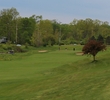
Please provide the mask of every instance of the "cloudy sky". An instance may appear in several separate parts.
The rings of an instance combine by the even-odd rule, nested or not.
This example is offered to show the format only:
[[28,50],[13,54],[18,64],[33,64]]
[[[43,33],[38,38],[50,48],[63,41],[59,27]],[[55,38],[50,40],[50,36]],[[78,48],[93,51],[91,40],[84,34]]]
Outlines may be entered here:
[[65,23],[69,23],[73,21],[73,19],[83,19],[90,18],[94,20],[94,19],[98,19],[102,21],[108,21],[110,24],[110,0],[0,0],[0,10],[5,9],[10,9],[12,7],[16,8],[17,10],[20,14],[20,16],[25,17],[29,17],[33,15],[34,14],[38,16],[38,15],[42,15],[43,17],[43,19],[49,19],[51,20],[55,19],[59,22]]

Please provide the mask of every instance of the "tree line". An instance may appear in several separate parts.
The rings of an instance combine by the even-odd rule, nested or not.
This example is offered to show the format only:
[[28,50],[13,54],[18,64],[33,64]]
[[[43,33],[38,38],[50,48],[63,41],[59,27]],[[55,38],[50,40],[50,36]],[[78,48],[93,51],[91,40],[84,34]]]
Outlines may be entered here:
[[76,20],[78,19],[73,19],[73,21],[68,24],[63,24],[59,22],[56,20],[52,20],[46,19],[45,21],[41,15],[39,16],[33,15],[29,17],[21,17],[19,13],[16,8],[11,8],[9,9],[4,9],[0,11],[0,37],[7,37],[9,41],[10,41],[13,43],[25,44],[27,43],[34,46],[42,46],[58,44],[79,44],[84,44],[90,39],[95,39],[103,42],[107,44],[110,44],[110,26],[108,22],[106,21],[104,21],[104,22],[97,19],[96,20],[90,19],[91,18]]

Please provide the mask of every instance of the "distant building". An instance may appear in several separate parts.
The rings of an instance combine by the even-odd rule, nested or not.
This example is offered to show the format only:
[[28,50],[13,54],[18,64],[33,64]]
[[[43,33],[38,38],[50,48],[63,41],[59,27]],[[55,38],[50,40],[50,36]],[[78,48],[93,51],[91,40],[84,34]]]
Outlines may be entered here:
[[6,43],[7,41],[7,37],[4,37],[0,38],[0,43]]

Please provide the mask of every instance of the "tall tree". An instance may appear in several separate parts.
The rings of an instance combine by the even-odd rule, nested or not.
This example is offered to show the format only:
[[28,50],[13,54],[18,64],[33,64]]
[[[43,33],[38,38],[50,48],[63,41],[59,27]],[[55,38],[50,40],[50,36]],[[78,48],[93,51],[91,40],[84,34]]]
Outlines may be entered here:
[[29,17],[24,17],[26,18],[21,18],[20,23],[19,29],[18,33],[19,31],[18,35],[18,39],[19,41],[18,42],[23,44],[27,43],[31,44],[31,38],[33,33],[35,29],[36,24],[35,20],[31,17],[27,18]]
[[[40,29],[43,42],[44,46],[46,44],[48,44],[51,42],[51,39],[53,36],[53,29],[52,22],[49,20],[42,20],[39,25]],[[48,38],[48,39],[47,43],[46,43],[45,38],[47,41],[47,38]],[[52,37],[50,38],[47,37]]]
[[9,9],[4,9],[0,11],[0,30],[2,34],[1,35],[1,36],[5,36],[9,39],[7,40],[14,41],[15,41],[15,37],[16,25],[15,26],[16,22],[15,24],[17,17],[19,16],[19,12],[15,9],[17,8],[13,8]]
[[34,18],[36,22],[35,29],[33,33],[31,38],[31,42],[33,46],[38,46],[38,47],[42,45],[42,40],[40,28],[40,23],[42,19],[42,16],[38,16],[34,15],[32,17]]

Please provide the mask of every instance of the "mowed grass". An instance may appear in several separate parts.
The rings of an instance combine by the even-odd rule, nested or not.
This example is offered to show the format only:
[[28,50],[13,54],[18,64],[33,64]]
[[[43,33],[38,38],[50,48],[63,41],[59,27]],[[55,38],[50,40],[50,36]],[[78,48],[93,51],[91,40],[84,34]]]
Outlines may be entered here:
[[[73,46],[61,46],[61,50],[58,50],[58,47],[46,48],[39,48],[35,50],[33,50],[27,53],[10,55],[9,54],[5,55],[5,54],[0,55],[1,58],[0,63],[0,100],[110,100],[110,52],[109,48],[105,51],[97,54],[96,58],[98,61],[94,63],[92,63],[92,56],[80,56],[76,55],[76,52],[80,52],[82,48],[82,46],[75,46],[76,50],[77,51],[72,50]],[[37,51],[41,50],[44,50],[45,49],[49,51],[44,53],[40,53]],[[64,49],[67,48],[67,50]]]

